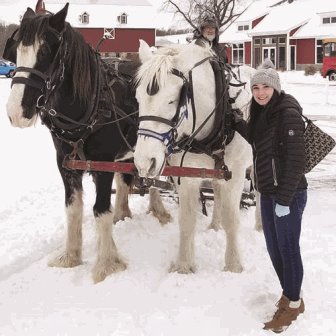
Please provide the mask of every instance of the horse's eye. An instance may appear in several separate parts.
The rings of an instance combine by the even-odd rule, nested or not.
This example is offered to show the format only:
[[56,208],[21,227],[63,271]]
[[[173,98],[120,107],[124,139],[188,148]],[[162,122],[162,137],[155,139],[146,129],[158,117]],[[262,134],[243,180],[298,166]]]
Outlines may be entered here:
[[173,101],[169,101],[168,105],[169,104],[173,104],[175,101],[174,99]]

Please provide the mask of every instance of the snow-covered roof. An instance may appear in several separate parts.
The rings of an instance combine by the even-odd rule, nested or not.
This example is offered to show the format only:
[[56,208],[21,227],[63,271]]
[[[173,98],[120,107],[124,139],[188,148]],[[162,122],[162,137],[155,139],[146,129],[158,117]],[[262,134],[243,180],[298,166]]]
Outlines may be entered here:
[[[306,29],[303,25],[311,27],[310,35],[314,36],[318,34],[317,29],[318,24],[309,24],[312,19],[318,15],[317,13],[327,10],[329,11],[333,9],[336,10],[336,0],[322,0],[317,2],[316,0],[296,0],[291,3],[285,3],[279,6],[274,7],[270,13],[250,32],[250,36],[261,35],[285,34],[294,29],[302,26],[301,30]],[[312,32],[316,29],[316,33]]]
[[[242,43],[247,41],[251,41],[252,36],[286,34],[295,28],[299,28],[292,38],[316,38],[335,37],[336,33],[336,28],[335,24],[322,24],[322,17],[328,15],[328,13],[336,13],[336,0],[323,0],[319,1],[317,6],[317,0],[296,0],[290,4],[286,2],[280,5],[273,7],[269,7],[278,1],[271,2],[266,0],[253,1],[251,6],[226,30],[220,35],[219,42]],[[252,21],[265,15],[267,14],[258,25],[248,31],[238,31],[238,25],[247,22],[251,26]]]
[[301,1],[297,0],[292,3],[285,3],[281,5],[274,7],[270,13],[250,32],[250,36],[268,35],[277,34],[286,34],[293,29],[297,28],[302,25],[308,22],[316,10],[316,5],[314,9],[306,4],[312,0],[305,1]]
[[248,34],[248,31],[238,31],[238,26],[242,24],[249,24],[250,29],[253,21],[264,16],[269,13],[272,9],[270,6],[279,1],[277,0],[258,0],[252,2],[245,12],[236,19],[225,31],[220,34],[219,41],[220,43],[224,43],[228,41],[233,42],[240,43],[251,40],[251,38]]
[[[155,23],[150,18],[156,17],[156,10],[148,0],[71,0],[44,0],[45,6],[47,10],[55,13],[64,7],[65,3],[68,1],[69,5],[67,20],[73,27],[92,28],[155,28]],[[6,6],[0,6],[0,22],[1,20],[11,23],[19,23],[20,16],[24,14],[28,6],[34,9],[37,1],[33,0],[19,0],[18,3],[7,4]],[[89,14],[89,24],[82,24],[78,17],[85,12]],[[119,24],[117,17],[124,13],[127,15],[127,24]]]
[[45,4],[50,3],[50,4],[54,3],[59,4],[65,4],[65,2],[69,2],[70,5],[78,4],[83,5],[118,5],[133,6],[137,6],[150,5],[149,1],[147,0],[65,0],[44,0]]
[[[121,5],[92,4],[88,5],[78,4],[70,4],[68,11],[67,20],[73,27],[90,28],[98,28],[102,27],[111,28],[155,28],[152,20],[147,19],[156,15],[154,7],[147,2],[141,1],[142,5],[131,5],[127,4]],[[64,7],[64,3],[60,4],[56,4],[55,1],[45,1],[46,9],[52,12],[56,12]],[[89,24],[84,24],[79,21],[79,16],[85,12],[89,15]],[[127,16],[127,24],[120,24],[117,19],[124,12]],[[128,2],[128,0],[123,2]]]
[[245,12],[241,15],[239,17],[236,21],[236,22],[243,21],[252,21],[263,16],[267,14],[273,9],[269,6],[271,6],[280,0],[258,0],[256,1],[252,1],[252,2]]
[[336,16],[336,0],[324,0],[319,2],[319,6],[316,12],[312,15],[311,19],[294,34],[292,38],[320,38],[320,39],[332,37],[336,37],[336,24],[322,24],[322,18],[328,16],[328,14],[333,15],[331,16]]

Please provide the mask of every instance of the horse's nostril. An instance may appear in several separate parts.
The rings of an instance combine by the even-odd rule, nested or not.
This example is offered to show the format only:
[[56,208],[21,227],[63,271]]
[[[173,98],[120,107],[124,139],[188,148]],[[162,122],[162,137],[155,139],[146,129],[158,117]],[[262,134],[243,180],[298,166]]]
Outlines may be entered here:
[[11,124],[12,124],[12,120],[10,116],[9,119]]

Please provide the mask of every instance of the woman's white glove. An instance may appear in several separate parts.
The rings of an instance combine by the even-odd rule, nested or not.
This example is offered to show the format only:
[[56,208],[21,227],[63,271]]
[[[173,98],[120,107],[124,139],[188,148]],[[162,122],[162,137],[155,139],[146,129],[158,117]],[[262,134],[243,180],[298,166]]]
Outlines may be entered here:
[[289,206],[284,206],[277,203],[276,202],[275,211],[277,217],[282,217],[287,215],[290,214],[290,210]]

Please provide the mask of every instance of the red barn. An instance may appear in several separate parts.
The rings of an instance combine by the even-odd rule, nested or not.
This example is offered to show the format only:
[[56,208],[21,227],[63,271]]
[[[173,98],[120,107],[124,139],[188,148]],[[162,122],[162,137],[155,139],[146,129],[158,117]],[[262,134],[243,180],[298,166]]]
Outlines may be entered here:
[[37,8],[44,9],[54,13],[63,8],[66,2],[69,2],[69,6],[67,20],[72,26],[81,32],[85,39],[93,48],[97,47],[99,41],[104,35],[108,38],[100,45],[99,50],[103,56],[131,57],[137,54],[139,46],[139,39],[143,39],[151,46],[155,46],[155,34],[156,30],[152,22],[149,18],[155,16],[155,10],[151,4],[146,0],[72,0],[68,1],[51,0],[37,1]]

